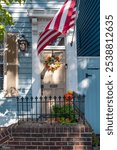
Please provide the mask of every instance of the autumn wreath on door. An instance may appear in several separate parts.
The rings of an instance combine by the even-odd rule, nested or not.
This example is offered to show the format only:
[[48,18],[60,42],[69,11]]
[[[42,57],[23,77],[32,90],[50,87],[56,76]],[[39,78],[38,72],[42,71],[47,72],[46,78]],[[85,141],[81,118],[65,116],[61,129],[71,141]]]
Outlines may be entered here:
[[47,70],[53,72],[58,69],[61,65],[61,62],[59,57],[57,56],[56,56],[52,55],[54,56],[48,56],[45,61],[44,63]]

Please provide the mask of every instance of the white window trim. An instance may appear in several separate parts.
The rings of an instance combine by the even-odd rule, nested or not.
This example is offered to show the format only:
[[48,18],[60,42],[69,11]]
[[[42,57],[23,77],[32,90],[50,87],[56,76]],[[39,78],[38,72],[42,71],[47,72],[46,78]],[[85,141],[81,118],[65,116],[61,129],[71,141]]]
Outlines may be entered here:
[[65,46],[46,46],[45,50],[65,50]]

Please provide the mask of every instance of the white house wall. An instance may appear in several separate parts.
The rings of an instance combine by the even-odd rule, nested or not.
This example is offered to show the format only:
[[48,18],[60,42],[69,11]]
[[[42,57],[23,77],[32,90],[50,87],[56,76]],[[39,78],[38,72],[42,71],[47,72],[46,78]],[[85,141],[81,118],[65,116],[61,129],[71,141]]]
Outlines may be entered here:
[[[76,92],[78,92],[78,80],[77,65],[77,53],[76,42],[76,38],[75,33],[72,32],[75,32],[74,28],[73,30],[72,28],[66,37],[66,41],[65,45],[66,49],[66,61],[67,65],[66,74],[66,89],[68,90],[72,90]],[[71,45],[72,39],[73,41],[72,47]]]

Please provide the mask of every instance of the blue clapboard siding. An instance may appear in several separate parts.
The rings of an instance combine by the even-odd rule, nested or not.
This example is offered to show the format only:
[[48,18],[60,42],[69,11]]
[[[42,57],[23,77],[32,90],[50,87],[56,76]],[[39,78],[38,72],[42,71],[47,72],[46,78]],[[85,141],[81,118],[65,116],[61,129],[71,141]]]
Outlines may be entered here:
[[[24,5],[20,5],[15,3],[13,4],[9,7],[5,6],[9,11],[12,15],[14,22],[15,25],[11,27],[8,26],[7,28],[7,32],[17,33],[20,34],[24,34],[26,38],[30,43],[30,45],[26,54],[21,54],[23,53],[19,51],[18,54],[19,68],[18,66],[19,88],[19,95],[24,97],[29,96],[29,98],[32,94],[32,25],[31,20],[28,16],[28,10],[33,9],[45,8],[50,9],[54,8],[55,9],[60,7],[60,5],[62,5],[64,0],[41,0],[31,0],[33,1],[28,0],[27,1]],[[0,126],[6,126],[10,124],[14,123],[17,113],[16,109],[16,98],[3,98],[2,93],[0,93]]]
[[[99,65],[100,67],[99,57],[94,58],[96,57],[93,56],[100,56],[100,0],[80,0],[79,14],[77,22],[77,44],[78,64],[78,90],[83,94],[85,94],[85,116],[87,120],[91,126],[95,133],[99,134],[100,132],[100,72]],[[88,74],[92,76],[87,78],[86,78],[86,74]],[[85,58],[87,57],[85,56],[91,56],[89,57]]]
[[[85,117],[88,122],[91,126],[95,133],[99,134],[100,132],[100,62],[99,57],[89,57],[91,58],[85,57],[79,57],[78,60],[78,88],[79,92],[85,95]],[[87,77],[86,74],[91,75]]]
[[[32,94],[32,86],[31,88],[32,82],[32,27],[30,18],[27,15],[27,9],[30,9],[31,7],[31,1],[24,5],[12,4],[8,9],[11,14],[12,14],[14,22],[15,25],[11,27],[8,26],[7,28],[7,32],[17,33],[20,34],[24,34],[26,38],[30,43],[30,45],[26,54],[21,54],[23,53],[19,51],[18,54],[18,60],[19,64],[18,69],[18,74],[19,80],[18,87],[19,95],[24,97],[27,96],[31,96]],[[16,98],[2,98],[2,95],[0,98],[0,111],[1,115],[0,122],[0,126],[6,126],[10,124],[14,123],[14,122],[16,118],[17,113],[16,109],[17,111],[16,105],[17,107],[17,102]]]
[[100,56],[100,0],[81,0],[80,3],[79,12],[80,10],[77,22],[77,42],[78,56]]

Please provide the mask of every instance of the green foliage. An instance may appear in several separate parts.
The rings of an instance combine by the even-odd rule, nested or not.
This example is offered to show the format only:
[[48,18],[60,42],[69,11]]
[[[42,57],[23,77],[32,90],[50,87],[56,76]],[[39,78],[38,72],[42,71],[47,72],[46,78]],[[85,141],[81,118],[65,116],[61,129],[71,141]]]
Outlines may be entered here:
[[63,124],[76,123],[77,121],[76,120],[75,113],[73,109],[72,105],[67,105],[69,104],[65,105],[62,105],[64,106],[58,105],[54,105],[53,108],[52,116],[56,118],[57,119],[59,120],[57,121]]
[[4,37],[4,34],[6,30],[6,26],[8,25],[12,26],[10,25],[14,25],[12,16],[11,15],[8,11],[8,10],[3,7],[3,3],[7,5],[8,6],[9,6],[14,2],[18,2],[20,4],[25,2],[27,0],[0,0],[0,39],[1,41]]
[[5,31],[5,27],[1,24],[0,25],[0,41],[3,39]]
[[0,0],[1,3],[6,3],[4,4],[9,5],[13,3],[14,2],[18,2],[20,4],[25,2],[27,0]]
[[100,141],[98,136],[94,133],[92,135],[92,145],[95,146],[99,146],[100,145]]

